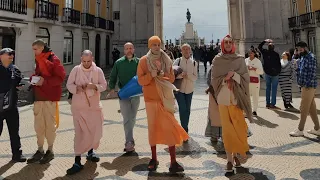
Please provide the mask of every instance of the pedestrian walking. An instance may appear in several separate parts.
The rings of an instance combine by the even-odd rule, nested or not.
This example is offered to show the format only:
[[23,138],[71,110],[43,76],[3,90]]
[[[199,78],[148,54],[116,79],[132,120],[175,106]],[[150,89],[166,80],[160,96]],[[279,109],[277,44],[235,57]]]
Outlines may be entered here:
[[263,69],[261,61],[257,58],[257,54],[253,48],[251,48],[250,50],[249,48],[248,55],[249,57],[245,59],[246,65],[249,71],[250,81],[249,87],[250,95],[252,99],[253,113],[254,116],[257,116],[257,112],[259,100],[260,86],[260,75],[264,74],[263,73]]
[[[111,72],[109,82],[109,87],[111,90],[109,94],[110,96],[115,93],[115,87],[118,80],[118,86],[121,90],[136,74],[139,61],[139,59],[134,56],[134,45],[129,42],[124,45],[124,53],[125,55],[116,61],[114,66]],[[120,111],[123,118],[123,123],[125,135],[125,145],[124,152],[131,152],[135,150],[135,141],[133,135],[133,131],[136,121],[136,117],[137,113],[140,103],[140,96],[136,96],[128,99],[119,100],[120,107]]]
[[156,145],[161,144],[169,146],[169,149],[171,160],[169,171],[173,173],[184,171],[183,167],[176,162],[176,146],[181,145],[183,141],[187,140],[189,137],[183,128],[178,123],[174,116],[174,99],[173,90],[179,90],[172,84],[175,78],[172,66],[172,62],[165,52],[160,49],[161,41],[158,36],[152,36],[148,41],[148,48],[150,49],[148,53],[140,59],[137,72],[139,84],[143,87],[143,92],[145,103],[148,122],[148,127],[149,143],[151,147],[152,157],[148,165],[148,171],[155,171],[157,168],[159,163],[157,159]]
[[211,142],[217,142],[220,137],[221,139],[222,135],[222,127],[220,118],[219,107],[217,103],[216,95],[213,88],[211,84],[211,74],[212,68],[210,68],[208,72],[207,79],[207,83],[208,87],[205,92],[207,93],[205,94],[209,94],[209,99],[208,116],[207,127],[206,125],[205,135],[206,137],[210,137]]
[[301,88],[301,92],[300,115],[300,121],[297,129],[290,133],[291,136],[304,136],[303,132],[308,114],[309,114],[314,124],[314,129],[306,131],[309,133],[320,136],[320,130],[319,121],[317,113],[317,109],[315,101],[315,94],[317,86],[317,61],[313,53],[309,50],[308,45],[302,41],[297,43],[296,47],[297,47],[300,54],[300,59],[298,65],[297,73],[298,83]]
[[[33,50],[35,54],[35,58],[36,66],[35,73],[31,77],[32,89],[31,93],[33,93],[34,97],[34,124],[37,140],[38,149],[36,152],[27,162],[30,163],[40,162],[42,164],[48,163],[54,158],[53,147],[54,142],[56,137],[56,130],[59,125],[59,108],[58,101],[60,101],[62,90],[62,84],[65,78],[65,71],[63,65],[60,63],[61,61],[47,45],[43,40],[39,39],[32,44]],[[48,150],[44,153],[43,145],[46,138],[48,145]]]
[[244,157],[246,157],[246,153],[249,149],[247,138],[248,129],[243,112],[245,112],[250,122],[252,122],[252,112],[249,93],[249,87],[250,79],[244,57],[235,53],[235,45],[234,41],[230,35],[228,35],[222,40],[221,47],[222,53],[218,54],[213,61],[212,66],[212,79],[211,83],[213,87],[214,91],[217,95],[217,105],[218,103],[223,133],[222,131],[223,140],[228,162],[226,166],[226,172],[233,172],[233,167],[240,167],[241,164],[237,156],[239,154]]
[[87,160],[93,162],[99,162],[100,158],[95,154],[93,150],[95,150],[99,147],[100,141],[102,137],[103,131],[102,132],[104,118],[102,110],[102,106],[100,100],[100,93],[106,90],[107,84],[104,75],[103,71],[93,62],[93,56],[91,50],[83,50],[81,58],[81,64],[74,67],[71,72],[68,79],[67,83],[67,87],[69,91],[73,94],[71,106],[71,110],[73,118],[75,129],[74,148],[75,158],[75,162],[71,168],[67,170],[67,174],[70,175],[74,174],[82,170],[83,166],[81,163],[81,154],[88,152],[87,156]]
[[20,123],[19,114],[17,106],[18,96],[17,91],[17,87],[21,87],[20,82],[22,78],[22,75],[18,67],[13,64],[14,52],[11,48],[3,48],[0,52],[0,80],[1,84],[0,89],[0,137],[3,129],[3,121],[6,120],[7,127],[9,132],[11,149],[12,155],[12,161],[17,162],[25,162],[26,158],[22,154],[20,138],[19,133]]
[[179,66],[182,70],[183,71],[177,78],[182,80],[181,84],[177,93],[175,93],[175,97],[178,103],[180,121],[182,126],[187,133],[189,132],[189,128],[188,128],[191,110],[192,96],[193,96],[194,88],[194,84],[198,77],[197,64],[197,62],[192,59],[191,54],[191,48],[189,44],[185,44],[181,46],[182,57],[177,59],[174,61],[173,66]]

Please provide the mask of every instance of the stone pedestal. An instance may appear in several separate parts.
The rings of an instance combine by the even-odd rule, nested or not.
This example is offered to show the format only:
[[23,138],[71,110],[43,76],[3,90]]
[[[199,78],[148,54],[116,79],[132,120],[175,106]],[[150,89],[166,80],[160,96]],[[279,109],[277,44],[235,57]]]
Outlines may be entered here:
[[185,34],[185,38],[188,39],[193,39],[194,37],[194,32],[193,23],[191,22],[187,22],[185,25],[185,31],[186,29],[184,36]]

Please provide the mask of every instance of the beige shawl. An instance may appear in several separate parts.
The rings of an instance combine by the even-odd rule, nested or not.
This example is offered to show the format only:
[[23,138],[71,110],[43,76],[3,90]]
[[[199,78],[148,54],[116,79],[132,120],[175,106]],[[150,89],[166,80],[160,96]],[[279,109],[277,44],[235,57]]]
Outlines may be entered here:
[[[161,97],[163,104],[166,110],[173,113],[175,112],[174,105],[175,104],[174,99],[173,90],[178,91],[178,89],[171,83],[160,76],[155,76],[155,81],[159,96]],[[161,68],[164,73],[170,74],[172,72],[170,72],[172,68],[172,61],[166,53],[162,50],[161,49],[159,54],[153,54],[150,49],[149,51],[146,56],[147,56],[147,63],[148,69],[151,73],[152,70],[157,70],[157,65],[156,67],[155,61],[160,59],[161,64]]]
[[220,53],[212,60],[212,70],[211,83],[213,87],[216,96],[219,94],[222,87],[222,83],[229,71],[234,71],[240,75],[240,84],[236,83],[235,81],[231,81],[233,88],[233,92],[237,101],[237,106],[245,112],[250,122],[253,122],[249,89],[249,85],[250,81],[248,70],[246,66],[244,57],[238,54],[224,54]]

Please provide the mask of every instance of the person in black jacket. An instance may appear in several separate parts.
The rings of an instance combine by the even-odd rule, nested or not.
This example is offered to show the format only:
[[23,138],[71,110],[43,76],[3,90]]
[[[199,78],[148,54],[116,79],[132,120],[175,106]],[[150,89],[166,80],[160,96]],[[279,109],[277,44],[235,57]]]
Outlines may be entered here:
[[[274,45],[272,40],[270,39],[266,39],[266,40],[259,44],[258,48],[262,54],[263,60],[263,66],[265,74],[266,86],[266,107],[269,109],[281,109],[277,107],[276,106],[276,100],[278,83],[279,79],[279,75],[281,71],[281,68],[280,57],[278,53],[274,51]],[[268,49],[264,49],[263,47],[267,42],[268,44]],[[270,100],[270,94],[271,96],[271,103]]]
[[20,138],[19,133],[19,114],[17,106],[18,96],[17,92],[17,88],[20,87],[20,82],[22,78],[21,72],[16,66],[12,64],[14,55],[14,51],[9,48],[5,48],[0,51],[0,83],[1,81],[0,90],[0,98],[1,102],[0,113],[0,137],[3,129],[3,122],[5,118],[8,129],[10,138],[12,154],[12,160],[16,162],[25,162],[26,158],[22,154]]

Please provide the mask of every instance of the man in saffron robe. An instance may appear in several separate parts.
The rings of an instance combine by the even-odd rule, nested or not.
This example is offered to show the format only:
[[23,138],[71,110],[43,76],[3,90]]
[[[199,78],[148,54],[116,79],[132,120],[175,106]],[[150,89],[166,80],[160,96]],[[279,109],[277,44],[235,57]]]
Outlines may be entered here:
[[[56,135],[56,130],[59,125],[59,112],[58,101],[60,101],[62,90],[62,84],[64,80],[66,74],[64,68],[59,59],[50,49],[43,40],[40,39],[35,41],[32,45],[33,50],[35,54],[36,64],[35,74],[31,76],[30,80],[33,85],[34,99],[34,116],[35,118],[34,125],[37,137],[37,141],[38,149],[34,155],[26,162],[31,163],[39,162],[43,164],[50,162],[54,157],[53,150],[53,146]],[[44,153],[43,145],[46,138],[48,145],[48,150]]]
[[172,84],[175,78],[172,66],[172,61],[164,51],[160,48],[161,42],[160,38],[157,36],[152,36],[148,42],[149,52],[140,59],[137,72],[139,85],[143,86],[143,92],[146,108],[148,123],[149,145],[150,143],[152,154],[152,158],[149,163],[148,168],[149,171],[155,171],[159,163],[157,160],[156,149],[156,145],[159,144],[168,145],[171,158],[171,164],[169,170],[171,172],[181,172],[185,169],[177,163],[176,158],[175,145],[181,145],[183,141],[187,140],[189,137],[183,128],[178,123],[174,116],[174,99],[173,90],[179,90]]
[[73,68],[69,76],[67,83],[67,87],[69,91],[73,94],[72,98],[71,107],[75,129],[74,147],[75,155],[75,162],[71,168],[67,170],[67,174],[71,175],[76,173],[82,170],[83,166],[81,163],[81,154],[88,152],[87,159],[88,160],[93,162],[97,162],[101,159],[94,154],[93,149],[97,149],[99,146],[100,140],[102,136],[103,121],[104,119],[102,111],[102,106],[100,102],[100,93],[106,90],[107,84],[105,79],[104,74],[101,68],[97,67],[93,60],[92,52],[88,50],[84,50],[82,54],[81,60],[81,64]]
[[222,135],[228,162],[226,168],[226,172],[233,172],[233,167],[235,162],[235,167],[240,167],[241,165],[237,157],[238,153],[239,154],[245,157],[248,150],[249,152],[249,146],[247,141],[248,129],[243,112],[245,112],[250,122],[252,122],[252,113],[249,89],[249,84],[250,80],[244,57],[235,53],[235,44],[232,38],[228,35],[222,40],[221,47],[222,53],[220,53],[213,59],[211,74],[211,84],[214,90],[219,108],[222,130]]

